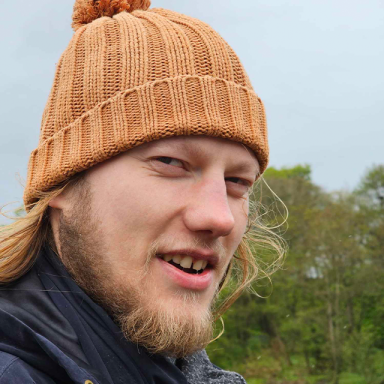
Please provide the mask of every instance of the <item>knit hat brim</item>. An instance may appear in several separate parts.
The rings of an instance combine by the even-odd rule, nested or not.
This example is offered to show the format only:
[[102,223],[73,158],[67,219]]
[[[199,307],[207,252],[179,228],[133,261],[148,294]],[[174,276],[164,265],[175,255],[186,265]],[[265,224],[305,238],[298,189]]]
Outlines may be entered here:
[[209,76],[178,76],[147,83],[141,86],[121,92],[87,112],[71,124],[57,132],[32,152],[29,164],[28,180],[24,194],[24,201],[27,208],[37,200],[40,192],[45,192],[74,175],[129,149],[148,142],[174,136],[202,135],[225,138],[242,143],[253,150],[260,164],[260,175],[264,172],[268,164],[268,148],[266,118],[263,103],[253,90],[229,81]]

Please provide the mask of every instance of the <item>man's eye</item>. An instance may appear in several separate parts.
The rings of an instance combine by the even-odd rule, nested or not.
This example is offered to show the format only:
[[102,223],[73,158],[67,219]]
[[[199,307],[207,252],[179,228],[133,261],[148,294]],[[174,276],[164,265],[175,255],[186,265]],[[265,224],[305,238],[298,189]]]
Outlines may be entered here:
[[251,187],[251,183],[248,181],[241,178],[233,177],[229,177],[225,179],[227,184],[227,190],[232,194],[233,194],[238,197],[243,197],[249,192]]
[[157,157],[155,160],[163,163],[169,165],[179,167],[183,167],[183,163],[181,161],[174,158],[168,157]]
[[225,181],[229,181],[236,184],[245,186],[246,187],[250,187],[250,183],[247,181],[243,179],[235,177],[230,177],[225,179],[227,180]]

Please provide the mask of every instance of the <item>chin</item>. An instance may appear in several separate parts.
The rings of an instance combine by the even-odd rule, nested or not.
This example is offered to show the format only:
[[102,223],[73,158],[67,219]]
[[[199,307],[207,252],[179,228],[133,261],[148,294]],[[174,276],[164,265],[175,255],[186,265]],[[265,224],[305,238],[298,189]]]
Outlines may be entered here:
[[197,351],[205,348],[212,339],[213,331],[213,324],[211,312],[208,310],[199,309],[185,311],[185,308],[167,306],[164,308],[146,308],[142,306],[141,308],[131,309],[129,313],[119,318],[119,324],[125,336],[128,340],[143,346],[151,353],[158,354],[162,354],[178,358],[187,356]]
[[150,353],[161,354],[178,358],[186,356],[205,348],[213,338],[213,319],[210,302],[205,297],[203,301],[202,292],[196,292],[179,289],[166,294],[159,295],[156,289],[151,289],[150,294],[143,294],[145,291],[144,286],[140,293],[136,290],[136,298],[128,303],[115,319],[127,340],[145,347]]

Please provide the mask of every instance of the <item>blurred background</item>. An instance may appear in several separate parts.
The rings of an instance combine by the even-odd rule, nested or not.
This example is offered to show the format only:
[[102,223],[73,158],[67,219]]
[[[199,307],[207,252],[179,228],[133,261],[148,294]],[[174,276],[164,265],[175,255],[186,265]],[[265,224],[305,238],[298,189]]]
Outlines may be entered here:
[[[384,2],[380,0],[290,0],[212,0],[208,1],[152,0],[152,7],[168,8],[203,20],[217,30],[235,50],[246,68],[256,91],[265,103],[268,120],[271,153],[270,168],[265,175],[266,182],[285,203],[290,213],[289,222],[276,230],[288,241],[289,249],[286,265],[272,277],[273,288],[266,278],[256,283],[254,288],[262,298],[245,294],[225,316],[226,331],[223,337],[209,347],[210,359],[224,368],[240,371],[250,383],[270,384],[279,383],[384,383],[384,131],[383,127],[384,83]],[[29,154],[37,146],[41,116],[51,88],[56,63],[72,36],[71,19],[73,0],[36,0],[32,2],[16,0],[2,4],[1,40],[0,145],[0,205],[15,202],[4,210],[13,211],[21,206]],[[283,206],[262,183],[253,198],[267,208],[283,213]],[[266,215],[268,223],[273,226],[283,221],[283,215]],[[0,225],[11,222],[0,216]],[[256,256],[262,261],[264,256],[261,250]]]

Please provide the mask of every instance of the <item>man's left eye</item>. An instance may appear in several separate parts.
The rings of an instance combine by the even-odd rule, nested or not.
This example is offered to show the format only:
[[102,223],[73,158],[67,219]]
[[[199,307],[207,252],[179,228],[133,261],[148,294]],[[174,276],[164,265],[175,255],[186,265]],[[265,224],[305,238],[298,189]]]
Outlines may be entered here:
[[244,197],[250,191],[252,184],[252,183],[247,180],[241,178],[235,177],[229,177],[225,179],[227,184],[227,191],[235,196],[240,197]]
[[162,156],[164,157],[157,157],[155,160],[163,163],[169,165],[179,167],[183,167],[183,163],[179,160],[174,158],[168,157]]
[[235,177],[230,177],[225,179],[227,180],[225,181],[229,181],[239,185],[243,185],[247,187],[250,187],[250,183],[247,181],[241,178]]

